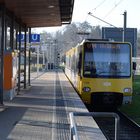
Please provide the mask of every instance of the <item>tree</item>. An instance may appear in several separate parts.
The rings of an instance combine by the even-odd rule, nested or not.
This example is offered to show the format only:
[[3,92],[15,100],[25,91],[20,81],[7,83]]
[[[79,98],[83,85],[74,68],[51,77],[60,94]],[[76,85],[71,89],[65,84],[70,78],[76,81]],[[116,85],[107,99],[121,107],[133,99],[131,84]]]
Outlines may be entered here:
[[[59,49],[60,47],[62,51],[63,49],[63,53],[64,53],[71,48],[76,46],[78,43],[82,42],[83,39],[89,38],[93,38],[98,39],[96,38],[101,38],[101,31],[100,26],[96,26],[94,27],[92,26],[87,22],[86,21],[82,23],[73,23],[69,25],[68,25],[61,31],[56,32],[55,37],[55,39],[59,40],[58,41],[58,43]],[[88,32],[89,34],[89,35],[87,34]]]

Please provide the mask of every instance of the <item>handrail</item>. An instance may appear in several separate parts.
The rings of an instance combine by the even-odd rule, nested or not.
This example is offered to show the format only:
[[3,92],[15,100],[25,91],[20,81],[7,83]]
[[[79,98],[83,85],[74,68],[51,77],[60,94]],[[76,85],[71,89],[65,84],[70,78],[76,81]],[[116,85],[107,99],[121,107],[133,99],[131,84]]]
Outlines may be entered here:
[[70,140],[80,140],[78,135],[75,121],[74,116],[86,116],[101,117],[114,117],[115,119],[115,140],[118,140],[118,135],[119,123],[120,119],[118,115],[116,113],[108,112],[71,112],[70,114],[69,112],[70,122]]

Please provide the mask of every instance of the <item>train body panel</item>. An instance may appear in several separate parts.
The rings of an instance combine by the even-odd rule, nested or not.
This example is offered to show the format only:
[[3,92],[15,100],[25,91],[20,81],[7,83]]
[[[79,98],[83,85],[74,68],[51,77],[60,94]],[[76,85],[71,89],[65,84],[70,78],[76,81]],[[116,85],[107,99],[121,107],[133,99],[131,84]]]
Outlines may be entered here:
[[[125,89],[132,89],[132,83],[129,81],[128,83],[128,79],[98,79],[96,78],[91,80],[89,79],[83,78],[81,87],[82,91],[78,93],[81,93],[81,96],[85,102],[92,104],[91,93],[92,95],[97,94],[99,94],[101,96],[110,96],[114,94],[122,94],[124,96],[128,96],[130,97],[129,100],[121,100],[125,103],[127,103],[131,102],[132,98],[132,91],[123,93]],[[89,92],[85,90],[90,90]],[[89,88],[91,89],[88,89]]]
[[[88,42],[88,46],[87,44],[85,48],[85,41],[83,44],[71,49],[71,50],[66,53],[66,65],[65,72],[68,77],[74,86],[77,90],[83,101],[89,104],[97,105],[101,106],[106,105],[117,105],[115,106],[121,105],[127,103],[131,103],[132,99],[132,76],[131,71],[132,67],[131,62],[131,46],[129,43],[101,42]],[[118,68],[119,66],[119,70],[115,70],[115,72],[112,72],[110,66],[111,66],[115,64]],[[122,59],[124,55],[125,60],[122,60]],[[94,70],[95,66],[96,64],[96,70]],[[103,51],[105,52],[100,52],[98,51]],[[92,51],[92,56],[91,54]],[[114,66],[112,67],[115,68]]]

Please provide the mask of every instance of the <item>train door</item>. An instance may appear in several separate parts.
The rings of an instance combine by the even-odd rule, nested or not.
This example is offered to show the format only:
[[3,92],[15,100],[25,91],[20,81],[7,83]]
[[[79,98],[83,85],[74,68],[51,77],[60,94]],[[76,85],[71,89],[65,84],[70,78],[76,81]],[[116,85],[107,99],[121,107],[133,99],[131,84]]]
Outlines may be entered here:
[[78,67],[77,65],[78,69],[78,77],[77,80],[78,78],[77,82],[78,80],[77,84],[77,88],[80,94],[81,92],[81,88],[82,84],[81,79],[82,81],[82,52],[80,51],[78,55],[79,56],[78,59],[79,57],[78,62]]

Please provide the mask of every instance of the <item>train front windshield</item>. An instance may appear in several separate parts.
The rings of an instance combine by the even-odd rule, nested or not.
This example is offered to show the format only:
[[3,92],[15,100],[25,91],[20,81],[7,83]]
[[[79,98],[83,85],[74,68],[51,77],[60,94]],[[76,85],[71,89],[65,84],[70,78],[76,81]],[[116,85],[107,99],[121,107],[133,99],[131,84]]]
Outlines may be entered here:
[[84,77],[109,77],[113,78],[118,77],[122,78],[125,77],[130,77],[131,75],[131,60],[130,62],[131,54],[131,49],[129,44],[113,43],[85,43],[84,48],[84,64],[83,73]]

